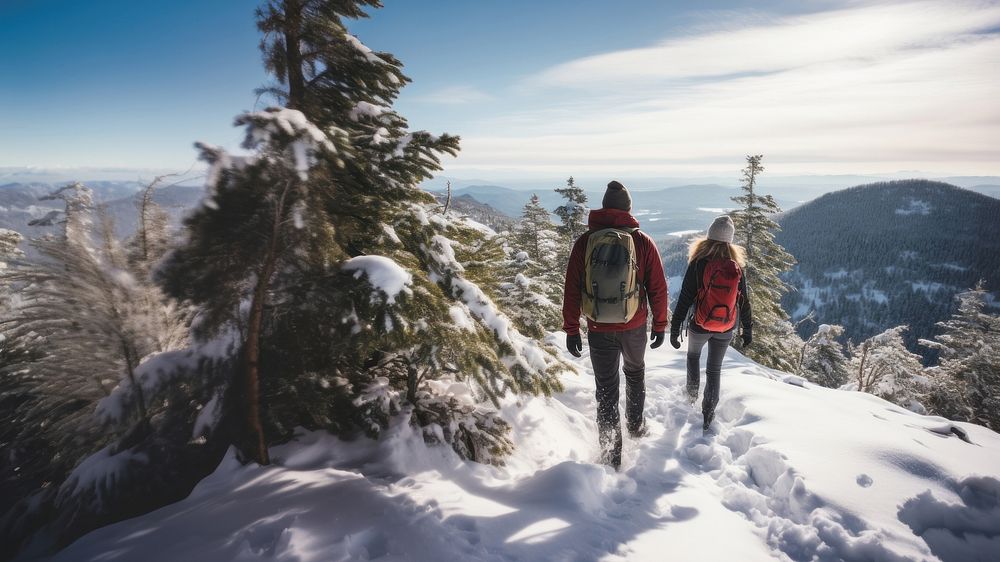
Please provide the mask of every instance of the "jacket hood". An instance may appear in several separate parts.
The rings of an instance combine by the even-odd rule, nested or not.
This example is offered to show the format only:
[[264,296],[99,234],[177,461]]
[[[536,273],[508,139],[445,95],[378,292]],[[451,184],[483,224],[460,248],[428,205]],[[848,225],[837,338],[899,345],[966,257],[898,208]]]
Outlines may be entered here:
[[636,218],[626,211],[612,208],[603,208],[590,211],[588,222],[588,227],[594,229],[620,227],[638,228],[640,226]]

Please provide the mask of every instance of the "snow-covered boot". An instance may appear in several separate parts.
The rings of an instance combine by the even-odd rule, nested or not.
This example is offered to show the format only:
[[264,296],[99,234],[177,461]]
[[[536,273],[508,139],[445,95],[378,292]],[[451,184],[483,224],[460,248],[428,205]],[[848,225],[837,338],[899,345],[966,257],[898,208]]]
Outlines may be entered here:
[[640,424],[636,427],[628,427],[628,431],[630,438],[637,439],[646,436],[648,433],[648,427],[644,418],[643,417]]
[[710,430],[710,427],[714,418],[714,410],[712,411],[708,411],[704,412],[704,416],[703,429],[706,432]]
[[612,467],[617,471],[620,467],[621,463],[622,445],[622,436],[620,431],[616,431],[602,432],[600,437],[601,453],[601,463]]

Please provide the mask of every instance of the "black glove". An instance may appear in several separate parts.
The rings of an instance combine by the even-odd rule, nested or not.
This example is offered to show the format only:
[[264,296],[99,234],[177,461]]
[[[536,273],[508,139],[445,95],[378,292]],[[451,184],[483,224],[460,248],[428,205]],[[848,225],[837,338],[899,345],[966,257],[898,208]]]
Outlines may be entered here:
[[749,347],[753,340],[752,335],[752,331],[748,329],[745,329],[742,334],[742,343],[744,348]]
[[665,334],[663,331],[658,332],[652,332],[651,336],[652,338],[652,342],[650,346],[651,349],[655,349],[661,346],[664,340]]
[[679,333],[671,333],[670,338],[670,342],[671,346],[675,349],[680,349],[681,345],[679,339]]
[[581,353],[583,348],[582,343],[582,339],[580,334],[573,335],[567,335],[566,340],[566,346],[569,352],[576,357],[582,357]]

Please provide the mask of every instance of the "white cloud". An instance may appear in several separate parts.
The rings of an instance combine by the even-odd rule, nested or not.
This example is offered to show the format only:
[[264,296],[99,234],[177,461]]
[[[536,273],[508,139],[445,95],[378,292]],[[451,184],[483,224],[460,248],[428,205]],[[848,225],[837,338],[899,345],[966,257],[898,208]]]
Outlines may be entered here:
[[847,60],[875,60],[903,49],[945,46],[954,42],[959,35],[989,29],[1000,23],[1000,6],[985,6],[953,0],[872,6],[777,19],[740,29],[730,23],[723,30],[667,40],[651,47],[621,51],[584,58],[550,68],[532,79],[535,84],[587,87],[597,81],[604,85],[620,79],[634,86],[635,82],[781,71],[810,65]]
[[421,102],[446,105],[460,105],[465,104],[480,103],[492,100],[493,96],[481,90],[471,86],[463,85],[443,88],[417,97],[416,100]]
[[521,93],[529,110],[481,124],[481,134],[466,132],[462,156],[448,170],[489,167],[572,173],[632,170],[646,173],[729,168],[747,153],[765,153],[771,169],[792,173],[871,172],[905,169],[944,169],[970,173],[1000,173],[1000,54],[1000,4],[938,1],[860,7],[795,17],[775,18],[743,27],[722,21],[726,29],[667,40],[651,47],[604,54],[560,64],[526,80]]

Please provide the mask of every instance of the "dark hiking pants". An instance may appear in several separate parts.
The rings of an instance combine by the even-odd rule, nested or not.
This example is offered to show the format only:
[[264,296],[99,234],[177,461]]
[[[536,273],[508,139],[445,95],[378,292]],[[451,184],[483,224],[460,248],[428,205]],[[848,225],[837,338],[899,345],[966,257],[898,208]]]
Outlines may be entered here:
[[619,409],[619,369],[620,361],[624,361],[624,373],[626,381],[626,422],[630,431],[638,430],[642,424],[645,395],[644,376],[644,355],[647,338],[645,325],[631,330],[610,332],[588,331],[590,355],[596,381],[597,419],[602,451],[615,453],[620,457],[622,438],[621,433]]
[[726,351],[734,335],[732,330],[721,333],[700,333],[689,329],[688,336],[687,365],[687,391],[692,400],[696,398],[698,393],[700,380],[700,360],[702,348],[708,343],[708,352],[706,370],[706,385],[702,405],[702,410],[706,417],[713,415],[719,399],[719,394],[721,367]]

